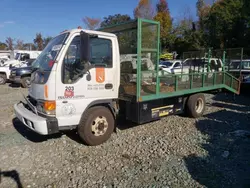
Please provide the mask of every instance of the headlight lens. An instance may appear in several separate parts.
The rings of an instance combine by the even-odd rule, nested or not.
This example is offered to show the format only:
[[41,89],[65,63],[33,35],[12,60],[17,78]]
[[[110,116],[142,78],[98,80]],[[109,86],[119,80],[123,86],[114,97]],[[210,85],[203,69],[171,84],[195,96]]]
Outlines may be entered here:
[[36,105],[38,112],[40,112],[47,115],[55,115],[56,107],[56,102],[54,101],[38,101],[37,106]]

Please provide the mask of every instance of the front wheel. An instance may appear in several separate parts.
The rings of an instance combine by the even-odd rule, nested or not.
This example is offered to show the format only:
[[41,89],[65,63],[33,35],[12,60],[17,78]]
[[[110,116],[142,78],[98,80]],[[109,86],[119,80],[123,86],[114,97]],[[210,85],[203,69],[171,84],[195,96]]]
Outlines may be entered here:
[[197,118],[202,116],[205,110],[205,104],[206,106],[205,98],[204,94],[197,93],[199,94],[196,94],[189,96],[186,106],[186,111],[189,117],[193,118]]
[[114,130],[115,122],[113,115],[109,109],[105,107],[99,106],[95,107],[93,107],[87,110],[87,111],[83,116],[77,129],[79,135],[83,142],[88,145],[92,146],[99,145],[107,141],[111,136]]
[[29,88],[31,83],[30,81],[30,77],[23,77],[21,80],[21,84],[23,88]]
[[5,84],[7,80],[6,75],[2,74],[0,74],[0,85],[4,85]]

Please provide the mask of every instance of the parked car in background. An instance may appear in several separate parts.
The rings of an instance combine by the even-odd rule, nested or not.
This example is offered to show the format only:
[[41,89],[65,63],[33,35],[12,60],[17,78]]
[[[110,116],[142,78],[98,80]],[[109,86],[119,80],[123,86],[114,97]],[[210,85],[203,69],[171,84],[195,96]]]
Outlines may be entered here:
[[4,55],[0,56],[0,64],[3,64],[7,61],[11,59],[7,56],[7,55]]
[[0,64],[1,66],[1,67],[13,65],[11,66],[17,66],[24,63],[29,60],[34,60],[40,55],[41,51],[32,51],[18,50],[14,50],[15,54],[14,59],[10,59],[10,60],[3,62],[5,63]]
[[11,67],[6,66],[4,67],[0,67],[0,85],[4,85],[9,79],[9,76],[11,71]]
[[182,68],[182,61],[180,60],[170,60],[166,61],[161,61],[159,64],[160,70],[164,70],[162,71],[169,73],[174,73],[181,72]]
[[194,71],[195,72],[206,72],[207,70],[208,63],[209,63],[210,69],[211,72],[218,71],[222,71],[223,65],[223,63],[221,59],[213,58],[207,59],[209,58],[188,58],[183,61],[179,60],[175,60],[161,61],[159,64],[160,70],[162,70],[166,73],[177,74],[183,73],[184,74],[188,74],[190,70]]
[[29,62],[30,63],[34,61],[33,59],[28,59],[30,60],[23,61],[22,63],[14,65],[14,67],[12,64],[8,66],[3,66],[1,67],[0,65],[0,85],[4,85],[7,81],[10,81],[10,77],[11,71],[12,70],[16,68],[20,68],[18,67],[23,68],[29,66]]
[[30,61],[26,64],[27,66],[20,67],[16,68],[12,68],[10,74],[9,78],[10,82],[17,84],[22,84],[20,85],[24,88],[28,88],[30,86],[30,82],[32,67],[32,63],[35,61]]
[[231,60],[231,61],[228,67],[228,71],[233,75],[238,78],[241,76],[243,77],[241,77],[242,81],[242,84],[247,85],[249,85],[250,83],[250,59],[245,59],[247,60]]
[[208,71],[207,70],[208,65],[210,66],[210,70],[211,72],[218,71],[222,71],[224,65],[221,59],[219,58],[188,58],[183,61],[183,67],[188,68],[188,67],[194,71],[197,72],[203,72],[203,69],[205,69],[204,72]]

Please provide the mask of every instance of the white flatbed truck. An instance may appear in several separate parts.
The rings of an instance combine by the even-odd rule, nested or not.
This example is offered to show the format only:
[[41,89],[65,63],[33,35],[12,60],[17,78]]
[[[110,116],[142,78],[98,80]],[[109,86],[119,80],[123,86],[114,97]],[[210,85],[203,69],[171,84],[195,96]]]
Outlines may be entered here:
[[[205,109],[205,98],[202,93],[225,89],[234,93],[238,93],[238,80],[225,72],[213,72],[214,77],[208,83],[206,74],[198,73],[205,79],[201,81],[195,80],[195,75],[190,74],[190,81],[180,84],[176,75],[166,75],[174,77],[174,86],[164,85],[165,81],[161,82],[162,77],[157,74],[159,66],[159,23],[149,20],[139,19],[134,22],[107,28],[105,28],[101,31],[95,31],[79,29],[74,29],[60,33],[59,35],[53,38],[35,61],[31,78],[31,85],[29,89],[28,96],[24,96],[26,102],[21,102],[14,104],[14,110],[17,118],[26,126],[30,129],[42,135],[47,135],[57,133],[63,130],[70,130],[75,129],[84,143],[92,146],[101,144],[107,141],[115,129],[116,125],[116,119],[118,115],[123,115],[127,120],[141,124],[157,120],[164,116],[186,112],[191,117],[201,117]],[[133,28],[134,33],[128,37],[135,36],[136,52],[124,52],[131,48],[122,48],[123,45],[127,45],[128,40],[121,40],[120,36],[125,37],[128,35],[116,35],[117,32],[128,31],[128,28]],[[152,54],[151,58],[155,65],[155,70],[146,70],[145,65],[142,65],[141,57],[144,52]],[[130,61],[120,62],[120,54],[137,54],[137,69],[131,68]],[[143,38],[144,28],[142,25],[149,25],[156,28],[155,35],[147,33],[149,37]],[[143,84],[143,74],[153,74],[152,78],[147,77],[147,85]],[[132,82],[130,83],[128,74],[136,75],[136,83]],[[146,43],[151,45],[153,40],[156,40],[155,48],[149,46],[145,47]],[[130,68],[126,69],[125,63]],[[154,91],[149,89],[154,87]],[[134,89],[135,93],[130,91]]]

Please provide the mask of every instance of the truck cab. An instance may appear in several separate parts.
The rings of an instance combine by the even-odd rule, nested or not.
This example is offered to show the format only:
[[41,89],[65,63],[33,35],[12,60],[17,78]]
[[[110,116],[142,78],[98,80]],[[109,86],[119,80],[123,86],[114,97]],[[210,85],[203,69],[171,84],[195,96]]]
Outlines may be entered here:
[[[62,130],[75,128],[82,121],[90,116],[96,116],[88,129],[83,131],[84,127],[79,127],[79,133],[88,144],[97,144],[102,142],[107,138],[106,134],[102,137],[107,130],[111,134],[113,128],[106,125],[112,125],[113,117],[113,99],[118,99],[118,93],[120,73],[120,61],[118,41],[116,35],[108,33],[78,29],[63,32],[51,40],[41,54],[35,61],[32,66],[31,83],[29,89],[28,96],[24,96],[27,103],[19,103],[14,106],[16,116],[28,127],[38,133],[43,135],[52,134]],[[96,109],[94,112],[92,107],[92,111],[88,111],[89,108],[99,104],[106,107]]]

